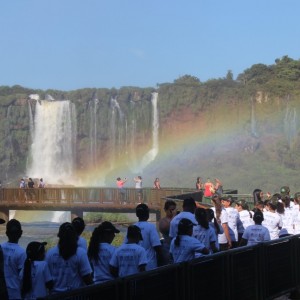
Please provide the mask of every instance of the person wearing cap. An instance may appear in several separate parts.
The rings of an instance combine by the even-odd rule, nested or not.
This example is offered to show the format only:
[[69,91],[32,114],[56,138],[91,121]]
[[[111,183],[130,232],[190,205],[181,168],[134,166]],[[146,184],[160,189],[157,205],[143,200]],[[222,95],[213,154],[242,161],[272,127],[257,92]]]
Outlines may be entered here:
[[9,299],[21,299],[21,279],[18,275],[23,267],[26,257],[25,249],[18,245],[19,240],[21,237],[23,232],[22,229],[21,224],[17,219],[12,219],[6,223],[6,234],[8,238],[8,242],[1,243],[1,247],[3,251],[4,263],[4,272],[7,288]]
[[247,200],[241,199],[236,201],[235,202],[235,209],[238,211],[241,222],[238,227],[238,234],[239,238],[238,241],[240,242],[242,236],[246,228],[251,225],[254,225],[253,215],[252,214],[248,209],[248,205],[246,201]]
[[211,254],[217,252],[218,252],[218,248],[216,246],[217,236],[215,231],[211,226],[210,228],[208,218],[207,216],[206,209],[202,208],[196,208],[195,212],[195,216],[198,223],[194,228],[193,231],[193,237],[194,237],[204,244],[207,249],[209,249],[209,253]]
[[48,265],[46,261],[44,261],[45,255],[45,248],[46,242],[41,242],[33,241],[28,244],[26,249],[26,253],[27,257],[24,263],[24,266],[20,273],[20,276],[22,280],[22,286],[21,290],[23,299],[33,299],[42,298],[46,297],[49,293],[48,291],[52,289],[53,285],[53,281]]
[[230,249],[232,246],[231,236],[230,235],[228,223],[228,216],[227,212],[221,203],[220,196],[218,195],[214,195],[211,200],[212,201],[214,214],[217,221],[221,225],[223,229],[223,233],[218,234],[218,238],[219,248],[222,252],[223,251]]
[[143,240],[139,242],[139,245],[143,247],[146,251],[148,262],[147,261],[146,271],[151,270],[156,268],[162,264],[163,258],[162,247],[159,235],[155,225],[149,222],[148,223],[149,215],[149,207],[145,204],[139,204],[136,208],[136,216],[138,217],[138,221],[134,225],[138,226],[141,230]]
[[182,205],[183,211],[176,215],[172,220],[170,224],[170,229],[169,236],[172,238],[176,237],[177,234],[179,221],[184,218],[190,219],[192,223],[197,224],[197,222],[194,213],[196,208],[196,204],[193,198],[187,198],[183,200],[183,207]]
[[77,240],[78,247],[80,247],[86,251],[87,251],[87,243],[86,239],[81,236],[85,228],[85,224],[84,220],[80,217],[76,217],[72,220],[72,224],[76,231],[78,236],[78,242]]
[[279,236],[278,234],[280,229],[282,228],[282,221],[281,217],[276,211],[278,203],[278,198],[273,195],[271,199],[268,202],[266,206],[266,211],[263,212],[264,220],[261,224],[268,228],[270,234],[271,240],[277,239]]
[[232,202],[232,197],[227,195],[223,195],[221,197],[220,196],[221,202],[227,213],[228,217],[228,222],[229,232],[232,244],[232,248],[236,248],[238,245],[238,227],[241,227],[242,225],[238,211],[231,206]]
[[270,236],[269,229],[262,225],[264,218],[264,214],[260,211],[256,211],[258,212],[255,212],[253,217],[255,224],[247,227],[244,232],[240,243],[240,246],[252,246],[265,241],[269,241],[271,239]]
[[82,287],[93,283],[92,276],[92,270],[88,259],[87,252],[80,247],[78,247],[77,241],[78,237],[77,233],[71,223],[65,221],[59,228],[58,237],[59,239],[58,244],[47,251],[46,258],[54,282],[53,293],[62,292]]
[[205,245],[196,238],[192,236],[193,232],[193,228],[197,224],[192,222],[188,219],[184,218],[179,221],[178,226],[178,232],[176,238],[173,239],[171,243],[170,250],[171,262],[178,263],[191,260],[204,254],[209,254],[209,250],[205,246]]
[[110,271],[110,267],[109,263],[116,249],[111,243],[115,237],[115,234],[121,232],[110,222],[104,221],[95,228],[90,239],[88,250],[88,256],[93,269],[93,277],[94,283],[101,283],[110,280],[114,279]]
[[137,244],[143,239],[142,235],[141,230],[138,226],[134,225],[129,225],[127,232],[127,241],[118,248],[117,248],[112,257],[110,261],[110,268],[111,274],[115,277],[122,277],[134,274],[145,271],[145,268],[147,264],[147,259],[146,250],[141,246]]

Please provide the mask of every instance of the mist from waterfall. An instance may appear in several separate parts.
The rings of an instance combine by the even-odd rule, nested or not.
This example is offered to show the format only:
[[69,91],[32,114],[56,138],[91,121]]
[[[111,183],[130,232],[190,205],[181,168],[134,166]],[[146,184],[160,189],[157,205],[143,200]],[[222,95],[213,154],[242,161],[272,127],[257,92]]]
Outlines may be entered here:
[[34,132],[34,122],[32,110],[31,103],[32,102],[28,101],[29,117],[29,125],[30,131],[31,143],[33,142]]
[[256,129],[256,124],[255,109],[254,101],[252,99],[251,112],[251,135],[254,137],[258,137],[258,135]]
[[73,171],[75,158],[76,130],[76,115],[74,106],[70,101],[67,100],[63,101],[38,101],[36,104],[34,123],[34,131],[33,142],[31,146],[31,163],[27,173],[29,177],[38,178],[43,177],[47,183],[56,183],[65,184],[70,183]]
[[158,109],[157,105],[158,97],[158,92],[153,92],[152,95],[151,101],[152,105],[152,147],[143,157],[141,163],[141,170],[142,170],[152,162],[156,157],[158,153],[159,149],[158,135],[159,131],[159,126]]

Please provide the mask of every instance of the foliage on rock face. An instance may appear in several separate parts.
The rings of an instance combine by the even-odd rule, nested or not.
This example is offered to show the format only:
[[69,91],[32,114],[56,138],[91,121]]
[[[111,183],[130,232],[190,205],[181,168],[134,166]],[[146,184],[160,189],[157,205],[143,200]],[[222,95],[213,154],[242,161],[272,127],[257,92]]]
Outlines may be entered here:
[[[142,144],[147,144],[151,136],[151,94],[157,90],[159,97],[159,117],[161,123],[172,122],[172,116],[174,112],[183,113],[188,109],[196,119],[200,113],[206,112],[213,115],[213,111],[217,106],[230,107],[247,107],[251,110],[251,102],[268,103],[273,110],[283,111],[291,103],[297,104],[300,94],[300,61],[286,56],[275,60],[273,65],[255,64],[237,76],[235,81],[232,71],[228,71],[224,78],[212,79],[202,83],[198,77],[190,75],[181,76],[170,83],[159,83],[156,88],[123,87],[119,89],[93,88],[87,88],[70,91],[46,90],[34,90],[16,85],[11,87],[5,86],[0,86],[0,178],[18,176],[24,172],[31,142],[28,109],[29,94],[38,94],[42,100],[49,95],[57,100],[69,100],[76,105],[77,123],[77,147],[78,157],[84,158],[88,152],[91,137],[90,126],[91,117],[95,114],[96,133],[98,142],[99,152],[104,153],[109,151],[109,138],[111,133],[108,127],[111,121],[111,99],[116,99],[126,119],[116,112],[116,129],[120,137],[133,121],[137,123],[136,138]],[[284,168],[295,170],[300,167],[300,149],[298,132],[289,141],[284,135],[280,136],[273,145],[272,151],[268,150],[264,154],[279,162]],[[251,147],[247,145],[243,147],[249,152],[253,151],[260,152],[263,146],[252,146],[258,143],[252,143]],[[246,122],[241,125],[248,130],[252,125]],[[85,165],[85,161],[77,161],[78,166]],[[241,114],[237,109],[237,120]],[[260,123],[256,126],[268,126]],[[33,104],[35,100],[30,100]],[[34,113],[34,105],[32,107]]]

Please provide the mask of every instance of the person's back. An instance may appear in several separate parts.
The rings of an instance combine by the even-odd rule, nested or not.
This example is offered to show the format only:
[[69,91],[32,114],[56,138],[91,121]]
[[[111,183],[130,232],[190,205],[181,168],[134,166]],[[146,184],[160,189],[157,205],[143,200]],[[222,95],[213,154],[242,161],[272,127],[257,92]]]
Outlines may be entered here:
[[21,299],[21,280],[19,276],[19,273],[23,266],[26,258],[26,254],[25,249],[18,245],[18,242],[22,234],[22,230],[21,225],[19,221],[15,219],[11,219],[6,226],[6,234],[8,237],[8,241],[1,244],[4,260],[4,272],[7,288],[9,299]]
[[77,246],[77,233],[70,223],[66,222],[61,225],[58,233],[59,241],[58,245],[48,250],[46,256],[46,260],[53,278],[54,283],[53,292],[60,292],[78,288],[92,283],[92,276],[91,278],[92,270],[87,255],[86,251]]

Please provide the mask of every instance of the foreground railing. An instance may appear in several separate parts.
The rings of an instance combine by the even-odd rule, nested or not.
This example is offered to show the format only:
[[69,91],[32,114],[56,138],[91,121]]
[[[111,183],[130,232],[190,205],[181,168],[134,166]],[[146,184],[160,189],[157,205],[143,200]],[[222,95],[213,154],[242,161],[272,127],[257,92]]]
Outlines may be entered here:
[[90,300],[94,299],[127,300],[139,300],[168,299],[177,300],[216,299],[249,299],[268,300],[293,291],[300,286],[300,235],[270,241],[253,247],[243,247],[193,260],[185,263],[170,265],[146,272],[122,278],[103,284],[94,285],[63,293],[50,296],[46,299]]

